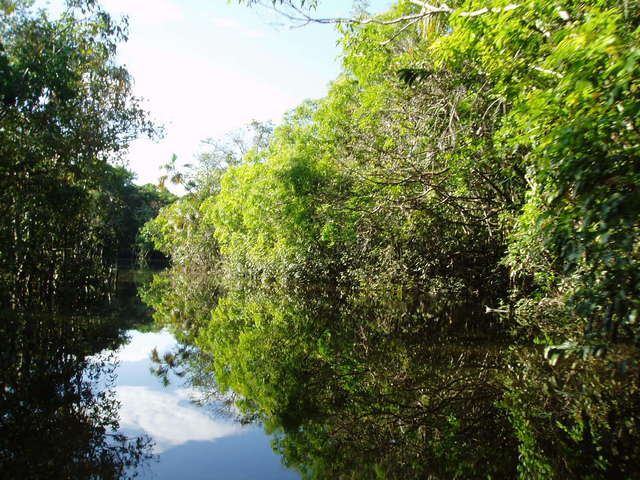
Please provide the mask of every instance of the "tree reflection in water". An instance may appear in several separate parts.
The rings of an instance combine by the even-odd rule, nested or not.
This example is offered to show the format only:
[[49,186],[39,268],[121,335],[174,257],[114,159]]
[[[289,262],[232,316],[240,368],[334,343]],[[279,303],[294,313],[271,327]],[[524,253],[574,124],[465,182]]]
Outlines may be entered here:
[[[274,449],[282,454],[284,463],[311,478],[419,478],[483,477],[514,478],[518,454],[507,412],[497,405],[504,391],[497,376],[506,364],[501,351],[507,334],[461,301],[443,301],[401,293],[349,298],[335,291],[314,287],[297,293],[238,289],[219,299],[209,321],[192,321],[201,328],[191,330],[191,348],[181,349],[186,358],[174,354],[158,370],[181,369],[211,397],[214,389],[220,398],[235,400],[239,420],[257,419],[274,438]],[[179,326],[180,313],[173,309],[167,322]],[[161,299],[168,312],[167,298],[156,292],[147,299]],[[215,373],[215,382],[202,382]]]
[[4,313],[0,327],[3,343],[0,355],[0,409],[2,416],[0,427],[0,469],[2,478],[50,479],[54,478],[83,479],[115,479],[136,477],[136,469],[151,458],[151,439],[143,437],[131,439],[117,433],[119,405],[111,388],[115,379],[113,358],[99,353],[103,350],[117,348],[124,339],[124,331],[112,317],[69,317]]
[[211,400],[233,402],[232,410],[241,421],[259,421],[273,437],[273,445],[287,466],[295,468],[306,478],[328,479],[411,478],[606,478],[613,471],[621,478],[631,478],[638,468],[638,367],[629,365],[626,373],[617,373],[609,366],[617,354],[612,351],[608,359],[566,360],[551,367],[540,350],[519,344],[508,324],[500,322],[463,299],[442,299],[400,290],[369,295],[312,287],[280,291],[255,287],[230,290],[201,318],[191,318],[191,328],[185,328],[185,312],[198,312],[198,304],[182,310],[157,291],[146,298],[163,301],[157,317],[180,330],[185,345],[171,355],[156,358],[159,373],[177,369]]

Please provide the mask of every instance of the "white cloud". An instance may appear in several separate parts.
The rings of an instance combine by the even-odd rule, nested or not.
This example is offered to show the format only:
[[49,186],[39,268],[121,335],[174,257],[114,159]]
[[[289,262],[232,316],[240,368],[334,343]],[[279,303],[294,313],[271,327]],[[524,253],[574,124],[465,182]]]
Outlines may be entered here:
[[131,386],[117,386],[116,391],[118,399],[121,403],[120,416],[120,425],[122,429],[130,429],[147,433],[155,442],[155,453],[160,453],[172,447],[192,441],[210,441],[229,436],[240,434],[243,430],[240,426],[232,423],[219,421],[213,419],[195,407],[180,405],[184,392],[179,395],[151,390],[145,387]]
[[213,24],[221,28],[237,28],[241,27],[241,25],[237,20],[225,18],[213,18],[212,21]]
[[173,391],[174,395],[181,400],[189,401],[190,402],[199,399],[199,393],[195,388],[190,387],[188,388],[179,388]]
[[269,36],[261,31],[244,27],[241,23],[236,20],[227,18],[216,17],[211,20],[214,25],[219,28],[226,29],[231,29],[235,30],[239,33],[246,36],[256,38],[266,38]]
[[269,36],[263,32],[255,30],[246,30],[244,31],[247,36],[255,38],[266,38]]

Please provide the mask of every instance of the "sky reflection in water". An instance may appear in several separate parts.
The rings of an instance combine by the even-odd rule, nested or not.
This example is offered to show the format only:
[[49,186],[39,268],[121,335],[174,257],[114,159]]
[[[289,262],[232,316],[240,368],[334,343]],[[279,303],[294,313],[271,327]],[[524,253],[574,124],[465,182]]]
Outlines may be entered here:
[[121,403],[120,414],[121,430],[128,435],[148,434],[155,442],[154,453],[158,455],[159,461],[146,467],[139,478],[148,479],[253,479],[294,479],[299,477],[281,465],[279,456],[273,453],[270,446],[270,438],[259,428],[252,426],[242,426],[227,419],[218,417],[209,409],[195,405],[189,401],[195,393],[181,386],[179,378],[166,388],[150,372],[151,363],[149,356],[154,346],[162,353],[175,345],[176,341],[168,332],[144,333],[130,330],[131,341],[117,352],[119,363],[116,390],[118,398]]

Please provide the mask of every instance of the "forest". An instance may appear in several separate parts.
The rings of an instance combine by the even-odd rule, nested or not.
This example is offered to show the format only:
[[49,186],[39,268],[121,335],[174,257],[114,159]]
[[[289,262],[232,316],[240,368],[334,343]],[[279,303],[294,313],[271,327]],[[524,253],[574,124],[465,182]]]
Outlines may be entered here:
[[[148,438],[129,438],[109,432],[119,425],[113,394],[100,389],[113,382],[113,369],[99,352],[123,344],[125,328],[112,311],[105,317],[98,317],[95,307],[109,303],[118,275],[119,262],[133,263],[151,248],[137,231],[176,197],[154,185],[135,186],[133,173],[125,168],[121,156],[130,141],[140,134],[159,134],[132,93],[129,73],[114,61],[117,44],[126,38],[126,30],[93,2],[72,2],[62,16],[53,20],[42,11],[31,8],[33,1],[0,1],[0,337],[0,478],[126,479],[128,469],[148,459]],[[112,303],[111,310],[122,308]]]
[[[105,291],[119,252],[155,248],[172,261],[141,293],[158,324],[170,329],[182,344],[174,353],[155,356],[159,376],[175,371],[217,401],[225,402],[239,421],[260,423],[273,437],[273,449],[304,478],[559,479],[637,478],[640,473],[640,161],[640,3],[634,0],[525,0],[469,0],[446,4],[400,0],[385,13],[374,17],[362,10],[345,19],[315,18],[313,0],[268,0],[294,23],[335,23],[341,34],[341,71],[324,98],[307,101],[288,113],[278,125],[256,121],[213,144],[191,169],[171,174],[187,191],[179,199],[157,186],[138,187],[117,160],[135,135],[158,133],[131,92],[129,74],[114,62],[115,47],[127,33],[92,2],[77,2],[56,22],[31,11],[25,1],[0,2],[0,139],[1,158],[0,299],[11,311],[69,306]],[[245,9],[262,2],[245,0]]]

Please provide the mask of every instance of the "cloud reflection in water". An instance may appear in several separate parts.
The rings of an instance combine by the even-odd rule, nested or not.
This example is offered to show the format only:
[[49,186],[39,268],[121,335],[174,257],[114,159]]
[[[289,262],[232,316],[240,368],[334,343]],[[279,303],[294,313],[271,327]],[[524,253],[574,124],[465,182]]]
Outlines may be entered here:
[[228,436],[240,434],[243,428],[232,423],[215,420],[205,413],[193,407],[181,405],[184,397],[177,392],[166,393],[139,386],[117,386],[116,390],[118,399],[122,404],[120,412],[120,424],[122,429],[141,431],[145,432],[153,438],[156,444],[155,453],[160,453],[171,447],[193,441],[211,441]]
[[175,339],[168,331],[164,330],[159,332],[147,332],[129,331],[128,333],[130,338],[129,342],[117,351],[117,357],[120,362],[132,362],[148,360],[152,349],[157,347],[158,351],[165,351],[177,344]]

